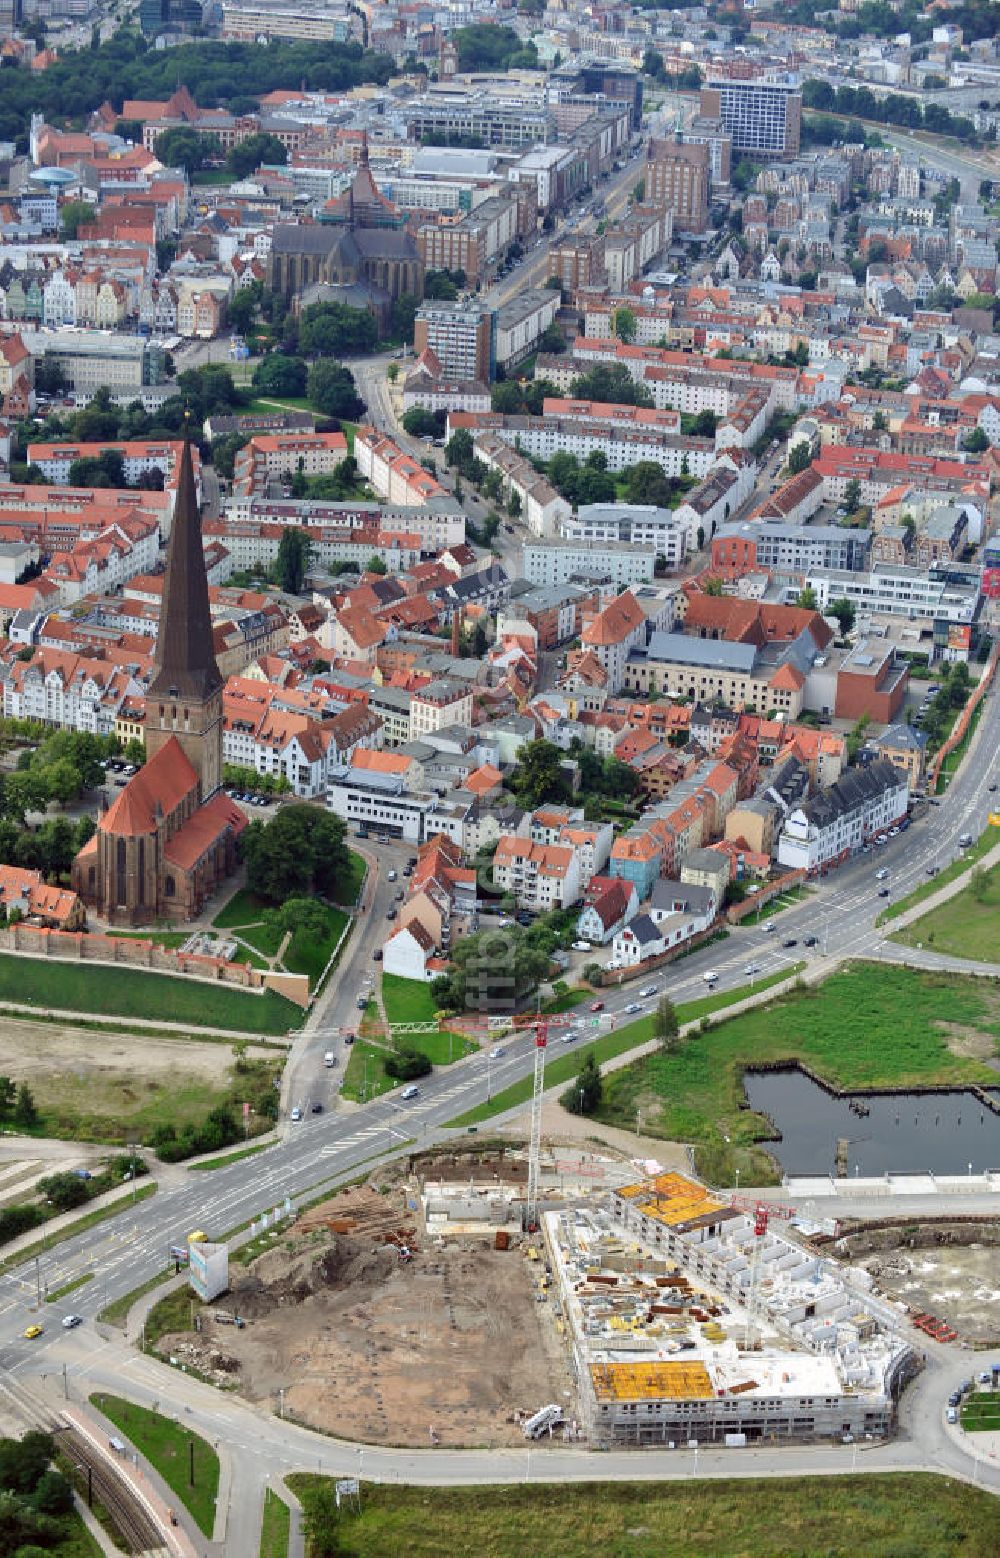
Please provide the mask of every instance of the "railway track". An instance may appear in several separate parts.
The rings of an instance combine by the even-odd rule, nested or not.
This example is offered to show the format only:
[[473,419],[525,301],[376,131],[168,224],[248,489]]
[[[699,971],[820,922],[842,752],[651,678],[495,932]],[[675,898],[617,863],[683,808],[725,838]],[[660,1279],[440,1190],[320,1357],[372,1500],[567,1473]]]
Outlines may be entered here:
[[129,1554],[167,1555],[160,1528],[128,1481],[119,1474],[114,1464],[75,1427],[61,1419],[59,1412],[34,1391],[20,1382],[13,1382],[7,1377],[0,1382],[0,1387],[11,1405],[28,1426],[51,1434],[60,1451],[77,1475],[78,1491],[97,1499],[107,1512],[123,1550]]

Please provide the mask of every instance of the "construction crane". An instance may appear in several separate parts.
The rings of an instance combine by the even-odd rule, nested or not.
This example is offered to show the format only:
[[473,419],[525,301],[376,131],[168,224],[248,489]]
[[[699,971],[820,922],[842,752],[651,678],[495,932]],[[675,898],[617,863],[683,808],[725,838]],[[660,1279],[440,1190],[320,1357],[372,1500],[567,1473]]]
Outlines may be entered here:
[[753,1219],[753,1238],[750,1263],[750,1276],[746,1302],[747,1316],[744,1337],[744,1350],[751,1350],[756,1342],[756,1325],[759,1303],[760,1270],[764,1240],[770,1219],[774,1217],[790,1220],[795,1214],[795,1209],[776,1204],[730,1198],[732,1207],[752,1213]]

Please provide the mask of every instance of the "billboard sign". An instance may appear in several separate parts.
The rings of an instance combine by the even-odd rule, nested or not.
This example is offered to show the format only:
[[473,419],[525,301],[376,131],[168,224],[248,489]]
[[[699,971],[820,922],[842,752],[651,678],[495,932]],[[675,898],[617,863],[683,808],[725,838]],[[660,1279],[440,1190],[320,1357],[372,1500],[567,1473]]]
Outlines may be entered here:
[[202,1302],[210,1302],[228,1289],[228,1247],[224,1244],[206,1242],[189,1244],[189,1260],[188,1279],[191,1288]]

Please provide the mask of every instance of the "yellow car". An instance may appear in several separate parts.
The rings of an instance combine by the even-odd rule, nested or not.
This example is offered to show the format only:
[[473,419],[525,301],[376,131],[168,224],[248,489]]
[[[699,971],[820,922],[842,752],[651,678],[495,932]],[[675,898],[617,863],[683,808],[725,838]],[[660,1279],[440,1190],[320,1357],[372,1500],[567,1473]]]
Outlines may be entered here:
[[24,1339],[34,1339],[40,1336],[44,1333],[44,1327],[38,1324],[32,1324],[27,1327],[23,1333]]
[[194,1243],[207,1242],[208,1238],[207,1234],[199,1228],[188,1234],[188,1243]]

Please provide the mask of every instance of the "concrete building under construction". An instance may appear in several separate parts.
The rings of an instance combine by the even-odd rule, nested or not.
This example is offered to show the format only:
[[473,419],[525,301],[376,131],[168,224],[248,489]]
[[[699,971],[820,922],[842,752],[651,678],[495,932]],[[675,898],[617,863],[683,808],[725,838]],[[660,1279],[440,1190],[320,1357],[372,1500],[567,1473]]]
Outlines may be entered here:
[[607,1208],[547,1213],[545,1229],[580,1395],[581,1415],[593,1444],[677,1445],[881,1437],[892,1429],[899,1392],[917,1365],[913,1350],[896,1334],[894,1313],[860,1284],[851,1287],[837,1266],[767,1225],[767,1217],[734,1206],[681,1174],[669,1174],[612,1191]]

